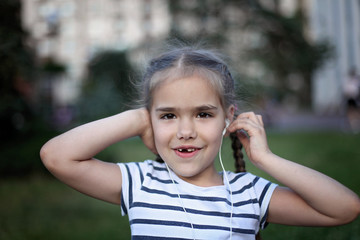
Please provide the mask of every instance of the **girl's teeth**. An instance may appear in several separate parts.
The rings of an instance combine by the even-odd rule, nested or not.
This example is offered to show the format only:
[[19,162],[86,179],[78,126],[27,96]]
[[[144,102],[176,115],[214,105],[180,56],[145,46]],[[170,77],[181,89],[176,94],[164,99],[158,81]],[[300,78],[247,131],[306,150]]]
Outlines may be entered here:
[[178,149],[179,152],[193,152],[196,150],[192,148],[190,149]]

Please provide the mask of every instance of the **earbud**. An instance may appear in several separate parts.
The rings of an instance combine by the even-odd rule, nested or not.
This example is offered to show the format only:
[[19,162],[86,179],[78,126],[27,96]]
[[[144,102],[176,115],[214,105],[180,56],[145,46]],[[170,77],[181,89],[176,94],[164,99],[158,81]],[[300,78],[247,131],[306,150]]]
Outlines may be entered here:
[[222,133],[223,137],[226,133],[226,130],[230,123],[229,119],[226,119],[225,122],[226,125]]

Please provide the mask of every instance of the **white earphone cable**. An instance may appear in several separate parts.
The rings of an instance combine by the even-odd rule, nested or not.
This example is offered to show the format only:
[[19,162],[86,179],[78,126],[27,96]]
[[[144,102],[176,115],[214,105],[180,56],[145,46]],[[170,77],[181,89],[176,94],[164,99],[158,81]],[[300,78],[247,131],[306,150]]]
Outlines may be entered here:
[[[223,142],[223,138],[222,136],[219,151],[219,160],[223,171],[223,175],[226,181],[226,183],[229,189],[230,195],[231,206],[230,217],[230,226],[229,224],[230,232],[230,240],[232,239],[232,227],[233,207],[233,199],[231,186],[226,172],[222,161],[221,150]],[[165,162],[169,175],[173,184],[176,188],[177,194],[184,212],[187,218],[190,223],[192,230],[193,239],[195,240],[195,233],[193,224],[191,219],[184,205],[183,199],[181,198],[179,190],[177,185],[174,180],[171,172],[169,167]],[[223,135],[223,137],[225,133],[224,131]]]
[[166,166],[170,177],[174,186],[176,187],[177,193],[179,199],[184,212],[185,212],[185,214],[187,218],[190,223],[192,230],[193,239],[195,240],[196,239],[195,237],[195,233],[193,224],[191,219],[188,213],[185,208],[183,201],[183,200],[180,195],[178,187],[174,180],[171,172],[169,166],[165,163]]
[[221,155],[221,151],[223,140],[223,138],[222,137],[219,152],[219,159],[223,172],[224,177],[229,188],[230,194],[231,207],[230,218],[230,226],[229,224],[230,230],[230,240],[232,239],[232,224],[233,208],[233,199],[231,186],[229,181],[223,164]]

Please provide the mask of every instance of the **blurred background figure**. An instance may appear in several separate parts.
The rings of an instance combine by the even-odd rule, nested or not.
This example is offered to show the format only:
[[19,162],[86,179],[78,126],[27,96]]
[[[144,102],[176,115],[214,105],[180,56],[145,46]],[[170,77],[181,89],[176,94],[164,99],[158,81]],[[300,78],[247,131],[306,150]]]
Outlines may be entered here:
[[360,99],[360,77],[357,73],[355,68],[351,68],[344,83],[344,95],[346,103],[346,113],[347,119],[351,129],[354,133],[359,133],[360,131],[360,113],[359,109]]

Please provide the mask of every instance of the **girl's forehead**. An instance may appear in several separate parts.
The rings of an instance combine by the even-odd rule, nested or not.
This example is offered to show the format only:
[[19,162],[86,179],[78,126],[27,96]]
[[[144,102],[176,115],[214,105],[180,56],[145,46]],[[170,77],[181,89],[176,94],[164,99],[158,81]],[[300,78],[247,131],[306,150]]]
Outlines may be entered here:
[[208,82],[210,81],[198,76],[194,75],[189,77],[174,79],[168,79],[162,82],[153,92],[153,102],[152,107],[159,108],[171,107],[172,108],[184,108],[203,105],[208,105],[214,106],[218,108],[222,108],[221,101],[218,93],[214,87]]

